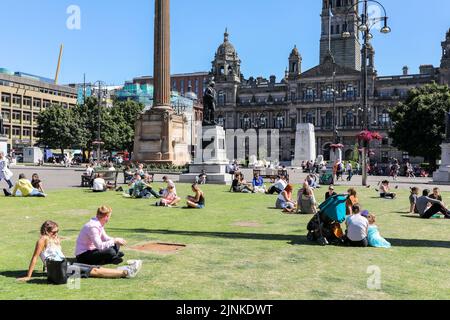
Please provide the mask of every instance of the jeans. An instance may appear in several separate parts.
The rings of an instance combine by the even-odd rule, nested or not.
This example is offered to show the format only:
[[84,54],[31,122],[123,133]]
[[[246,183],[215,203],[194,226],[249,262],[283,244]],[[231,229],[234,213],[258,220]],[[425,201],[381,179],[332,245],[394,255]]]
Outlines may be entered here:
[[[13,186],[12,182],[10,180],[4,179],[8,185],[8,186],[10,190]],[[1,183],[1,178],[0,181]]]
[[273,186],[266,192],[269,194],[275,194],[273,193],[279,194],[283,191],[281,190],[280,190],[277,188]]
[[32,189],[34,190],[28,195],[31,197],[45,197],[45,195],[36,189]]
[[349,170],[348,173],[347,181],[351,181],[352,177],[353,177],[353,173],[352,170]]
[[119,264],[123,262],[122,258],[124,255],[120,250],[119,245],[114,246],[100,251],[98,249],[85,252],[81,254],[76,257],[78,263],[90,265],[96,265]]
[[366,238],[360,241],[353,241],[346,237],[346,242],[349,246],[354,247],[368,247],[368,239]]
[[436,214],[441,213],[446,217],[450,217],[450,212],[443,206],[437,203],[435,203],[427,210],[424,213],[420,218],[429,219]]

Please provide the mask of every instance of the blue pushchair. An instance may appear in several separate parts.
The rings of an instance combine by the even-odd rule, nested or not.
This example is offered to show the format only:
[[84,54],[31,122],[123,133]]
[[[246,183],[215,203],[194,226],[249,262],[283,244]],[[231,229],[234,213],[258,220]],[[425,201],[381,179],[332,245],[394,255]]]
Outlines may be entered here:
[[319,206],[319,211],[308,224],[307,228],[308,230],[308,240],[312,241],[316,241],[321,245],[326,245],[331,243],[336,244],[342,243],[342,231],[339,225],[344,222],[346,218],[346,201],[348,197],[347,195],[337,195],[332,197],[331,197]]

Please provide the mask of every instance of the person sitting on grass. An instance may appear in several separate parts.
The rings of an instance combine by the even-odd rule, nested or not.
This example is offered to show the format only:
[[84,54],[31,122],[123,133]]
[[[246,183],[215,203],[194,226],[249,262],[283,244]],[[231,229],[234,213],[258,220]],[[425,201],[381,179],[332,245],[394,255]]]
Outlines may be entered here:
[[103,175],[99,173],[97,173],[95,179],[93,180],[93,184],[92,188],[93,192],[97,193],[101,192],[105,192],[108,190],[108,186],[106,182],[103,178]]
[[320,188],[319,184],[317,182],[317,177],[313,174],[311,174],[307,176],[306,181],[310,187],[310,188],[315,189]]
[[141,198],[147,199],[151,197],[152,195],[156,198],[160,198],[160,195],[154,191],[150,184],[146,182],[151,178],[147,175],[144,175],[145,180],[142,179],[139,173],[136,173],[134,178],[134,182],[132,184],[130,189],[129,190],[129,195],[134,198],[137,199],[143,199]]
[[345,223],[347,227],[346,232],[345,243],[352,247],[368,247],[368,234],[369,222],[367,218],[369,213],[366,211],[361,212],[363,213],[358,213],[348,216]]
[[173,181],[166,176],[163,176],[162,181],[163,179],[163,182],[167,184],[167,185],[166,189],[162,189],[162,187],[159,191],[159,195],[164,196],[164,195],[169,189],[169,187],[172,187],[172,192],[174,192],[176,196],[177,194],[176,187]]
[[443,202],[443,199],[441,194],[440,193],[440,189],[438,187],[434,187],[436,188],[433,188],[433,193],[430,195],[428,196],[432,199],[438,200],[442,202]]
[[293,200],[292,194],[293,192],[293,186],[292,184],[288,184],[285,189],[285,190],[280,193],[277,199],[275,207],[278,209],[282,209],[284,211],[282,212],[290,213],[294,212],[296,207],[296,203]]
[[298,195],[297,204],[298,202],[298,213],[303,214],[316,214],[318,210],[317,209],[317,203],[314,194],[313,190],[306,181],[305,181],[303,185],[303,188],[299,190]]
[[425,189],[422,196],[417,199],[416,206],[417,209],[421,218],[425,219],[429,219],[437,214],[443,214],[446,219],[450,219],[450,214],[449,210],[445,207],[444,203],[438,200],[429,197],[430,191],[431,190]]
[[76,251],[75,253],[77,262],[90,265],[100,265],[113,264],[117,265],[123,262],[123,258],[124,254],[120,251],[120,247],[126,245],[126,241],[121,238],[112,238],[107,235],[103,227],[110,221],[113,209],[107,206],[102,206],[97,211],[96,217],[91,219],[87,224],[85,224],[80,232],[76,242]]
[[376,224],[376,218],[375,214],[368,214],[369,227],[368,230],[368,243],[370,247],[381,248],[391,248],[391,244],[380,235],[379,229],[377,225]]
[[415,213],[415,214],[419,213],[416,206],[417,200],[419,196],[419,188],[415,187],[412,187],[410,190],[410,194],[409,198],[410,204],[410,209],[409,213],[411,214]]
[[242,173],[240,172],[236,172],[233,179],[231,187],[231,191],[237,193],[252,193],[253,190],[249,187],[244,179],[244,177]]
[[42,181],[40,179],[38,175],[39,174],[34,173],[32,176],[31,185],[32,183],[33,188],[37,189],[40,192],[44,194],[45,194],[43,187]]
[[[36,244],[34,252],[26,276],[17,280],[26,282],[31,280],[35,267],[40,257],[45,267],[48,261],[57,261],[61,262],[66,260],[65,256],[62,251],[61,245],[61,241],[58,235],[59,231],[59,227],[58,224],[52,221],[47,221],[41,226],[40,233],[40,237]],[[116,269],[109,269],[96,266],[74,263],[68,261],[67,268],[67,275],[70,276],[74,269],[79,270],[81,278],[103,278],[107,279],[130,278],[134,278],[140,270],[142,265],[142,260],[130,260],[128,266],[120,267]]]
[[264,186],[264,181],[263,179],[258,172],[254,172],[254,177],[252,181],[253,192],[256,193],[264,193],[267,191],[265,185]]
[[140,175],[143,180],[145,176],[145,174],[144,166],[143,164],[139,164],[137,169],[136,173]]
[[200,189],[198,184],[193,184],[191,188],[194,193],[195,193],[194,196],[188,196],[187,199],[187,204],[188,208],[192,208],[201,209],[205,208],[205,199],[204,194]]
[[277,178],[274,183],[268,190],[266,193],[267,194],[273,195],[274,193],[279,194],[286,188],[287,184],[288,184],[285,176],[277,176]]
[[355,189],[354,188],[350,188],[347,192],[348,192],[348,197],[346,201],[346,214],[347,216],[352,214],[352,208],[355,204],[359,203],[359,201],[357,197],[357,193]]
[[201,170],[203,171],[196,177],[196,182],[194,183],[201,185],[205,185],[207,181],[207,175],[205,170]]
[[181,200],[182,199],[177,196],[175,189],[173,185],[169,185],[167,189],[166,188],[164,192],[160,201],[156,203],[156,206],[172,207],[177,205]]
[[328,200],[329,198],[334,196],[337,195],[337,194],[334,189],[334,186],[332,185],[330,185],[327,192],[326,192],[325,196],[325,200]]
[[395,199],[396,195],[395,193],[390,192],[389,180],[385,180],[383,181],[382,181],[379,192],[380,192],[380,197],[384,199]]
[[34,188],[29,180],[25,178],[27,177],[23,173],[19,175],[19,179],[15,185],[12,191],[12,193],[7,192],[4,190],[6,196],[10,196],[17,197],[15,196],[30,197],[46,197],[47,195]]

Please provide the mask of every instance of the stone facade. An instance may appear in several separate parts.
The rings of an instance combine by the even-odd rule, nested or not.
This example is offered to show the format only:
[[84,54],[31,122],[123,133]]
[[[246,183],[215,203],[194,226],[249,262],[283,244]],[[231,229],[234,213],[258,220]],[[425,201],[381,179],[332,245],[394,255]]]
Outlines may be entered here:
[[[284,79],[277,83],[275,76],[271,76],[269,80],[259,77],[246,79],[240,72],[241,61],[229,39],[229,33],[225,33],[224,41],[217,50],[210,75],[215,81],[218,94],[217,122],[227,129],[280,129],[280,160],[287,163],[293,160],[294,156],[297,123],[310,123],[315,126],[317,154],[323,154],[327,161],[330,157],[330,146],[333,141],[333,100],[336,108],[336,120],[340,142],[344,144],[343,159],[351,159],[357,142],[355,137],[363,127],[361,59],[357,42],[345,45],[339,33],[331,37],[331,54],[328,50],[328,15],[328,1],[324,1],[322,16],[322,26],[320,64],[313,68],[302,72],[302,57],[296,46],[292,51],[287,61],[288,65]],[[375,142],[371,145],[374,155],[371,160],[386,164],[390,158],[407,159],[414,163],[421,162],[420,158],[410,158],[407,154],[392,148],[388,133],[392,125],[388,110],[406,98],[410,89],[435,81],[444,84],[450,84],[450,30],[442,45],[443,51],[441,68],[425,65],[420,67],[420,74],[408,74],[408,68],[403,68],[402,75],[388,76],[378,76],[375,66],[375,49],[369,44],[367,65],[368,75],[370,128],[380,132],[384,138],[382,142]],[[339,25],[345,8],[335,7],[331,25]],[[337,3],[354,3],[350,0]],[[353,31],[354,39],[358,40],[357,35]]]
[[43,81],[36,77],[25,76],[20,73],[13,74],[3,73],[0,72],[0,89],[1,103],[0,108],[4,119],[5,133],[9,150],[13,149],[20,154],[23,148],[34,146],[38,141],[37,117],[39,113],[47,107],[53,104],[58,104],[68,108],[76,106],[77,100],[77,94],[75,89],[65,86],[55,85],[46,81]]

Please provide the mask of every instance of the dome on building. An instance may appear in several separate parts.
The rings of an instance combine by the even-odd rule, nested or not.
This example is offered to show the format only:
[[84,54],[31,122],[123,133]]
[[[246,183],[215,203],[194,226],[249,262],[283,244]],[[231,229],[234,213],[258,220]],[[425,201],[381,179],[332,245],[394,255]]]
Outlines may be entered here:
[[191,91],[188,91],[185,95],[185,97],[189,99],[194,101],[198,100],[198,97],[196,93]]
[[228,30],[225,30],[224,37],[224,41],[219,47],[217,51],[217,54],[220,55],[236,55],[236,51],[234,46],[229,41],[229,35],[227,31]]
[[300,54],[297,47],[296,48],[296,44],[291,52],[290,57],[300,57]]

